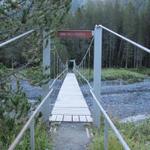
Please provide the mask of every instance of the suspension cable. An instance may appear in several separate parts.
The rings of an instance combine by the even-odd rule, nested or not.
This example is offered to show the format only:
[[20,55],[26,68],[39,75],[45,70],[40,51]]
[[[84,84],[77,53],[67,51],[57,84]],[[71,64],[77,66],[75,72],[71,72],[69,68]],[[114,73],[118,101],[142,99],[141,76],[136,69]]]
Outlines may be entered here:
[[92,38],[91,43],[90,41],[89,47],[88,47],[86,52],[79,65],[77,66],[80,67],[87,55],[91,48],[92,44],[94,40],[94,38]]
[[[27,63],[20,67],[14,70],[9,73],[8,72],[6,76],[6,73],[5,75],[1,77],[0,81],[0,85],[1,84],[5,83],[10,76],[14,75],[20,71],[24,69],[34,62],[34,60],[36,57],[36,52],[34,52],[33,56]],[[4,42],[0,44],[0,48],[9,44],[21,38],[30,34],[34,32],[36,30],[31,30],[29,31],[28,31],[13,38],[11,38],[11,39]]]
[[147,48],[137,43],[132,40],[130,40],[130,39],[123,36],[105,27],[101,25],[99,25],[101,28],[111,33],[124,40],[128,42],[129,43],[130,43],[135,46],[143,50],[144,51],[148,52],[149,53],[150,53],[150,49]]
[[119,131],[111,120],[109,116],[105,110],[102,106],[101,104],[101,100],[100,99],[98,100],[95,95],[93,91],[93,89],[88,81],[87,79],[86,81],[86,78],[77,70],[75,70],[78,75],[84,80],[85,80],[86,83],[88,84],[89,88],[91,94],[94,99],[94,100],[102,113],[104,117],[107,121],[109,124],[109,125],[115,134],[115,135],[119,141],[122,146],[123,146],[125,150],[130,150],[129,146],[128,145],[124,139]]
[[63,66],[64,68],[65,66],[65,65],[62,60],[56,48],[56,52],[58,57],[60,61]]

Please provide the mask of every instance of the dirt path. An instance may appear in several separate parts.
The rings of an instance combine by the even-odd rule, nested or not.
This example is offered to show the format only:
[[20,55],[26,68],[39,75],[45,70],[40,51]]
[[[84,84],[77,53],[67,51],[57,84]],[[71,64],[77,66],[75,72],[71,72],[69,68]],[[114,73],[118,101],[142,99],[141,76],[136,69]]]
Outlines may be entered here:
[[53,149],[56,150],[87,150],[90,142],[90,138],[86,128],[87,128],[87,125],[83,123],[61,123],[57,128],[57,129],[53,127],[53,138],[54,144]]

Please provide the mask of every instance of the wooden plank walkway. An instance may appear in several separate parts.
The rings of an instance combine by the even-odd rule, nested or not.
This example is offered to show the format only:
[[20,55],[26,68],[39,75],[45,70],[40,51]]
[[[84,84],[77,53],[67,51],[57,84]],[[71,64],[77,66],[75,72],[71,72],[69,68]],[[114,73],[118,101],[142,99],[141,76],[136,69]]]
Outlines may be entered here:
[[74,73],[68,73],[63,83],[59,93],[55,104],[53,108],[52,113],[49,119],[52,122],[88,122],[92,122],[93,120],[90,112],[86,102],[84,98],[78,83],[76,77]]

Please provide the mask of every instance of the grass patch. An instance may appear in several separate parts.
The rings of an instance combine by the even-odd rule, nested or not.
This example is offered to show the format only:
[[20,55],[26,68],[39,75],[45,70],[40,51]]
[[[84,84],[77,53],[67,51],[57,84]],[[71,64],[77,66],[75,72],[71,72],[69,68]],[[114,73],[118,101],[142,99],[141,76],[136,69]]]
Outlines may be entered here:
[[[52,150],[52,141],[50,135],[49,136],[48,131],[46,125],[41,121],[39,121],[36,123],[35,132],[35,149],[38,150]],[[30,149],[30,136],[29,138],[30,133],[29,130],[28,133],[27,131],[24,137],[17,147],[16,146],[16,150],[25,150]]]
[[[129,83],[139,82],[145,80],[143,79],[147,78],[147,76],[149,72],[150,69],[148,68],[149,69],[145,69],[145,73],[144,74],[144,70],[140,71],[136,71],[136,69],[125,69],[121,68],[119,69],[113,68],[110,68],[106,69],[102,69],[102,79],[103,81],[108,80],[123,80],[128,82]],[[92,80],[93,78],[93,70],[91,69],[83,69],[85,70],[80,70],[80,71],[88,80]]]
[[131,68],[133,69],[128,69],[134,72],[139,72],[137,73],[143,74],[149,76],[150,76],[150,68]]
[[102,72],[102,80],[122,80],[126,81],[130,83],[142,81],[145,80],[143,79],[147,77],[143,74],[131,71],[127,69],[122,69],[122,68],[120,69],[103,69]]
[[[140,123],[136,124],[132,123],[118,123],[117,121],[116,125],[124,137],[129,146],[132,150],[150,150],[150,119]],[[100,132],[98,129],[93,129],[94,137],[91,144],[90,143],[89,149],[91,150],[95,150],[104,149],[104,141],[103,136],[104,128],[102,124]],[[109,150],[123,150],[123,148],[115,136],[115,135],[111,129],[109,129],[108,147]]]
[[[89,150],[97,150],[104,149],[104,140],[103,136],[99,136],[103,133],[101,132],[100,132],[97,130],[96,129],[94,133],[94,137],[92,141],[92,142],[89,147]],[[108,147],[108,150],[123,150],[123,149],[118,141],[111,131],[109,131]]]

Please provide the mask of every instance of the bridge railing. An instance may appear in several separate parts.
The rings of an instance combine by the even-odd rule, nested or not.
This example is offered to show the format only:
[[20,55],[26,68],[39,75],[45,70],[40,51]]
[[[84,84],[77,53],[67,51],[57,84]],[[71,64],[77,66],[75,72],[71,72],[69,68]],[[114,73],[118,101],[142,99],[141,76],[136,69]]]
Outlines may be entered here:
[[[63,70],[64,71],[60,73],[53,81],[49,87],[49,91],[50,90],[48,93],[43,99],[36,109],[32,114],[28,120],[19,133],[13,142],[10,146],[8,150],[14,150],[15,148],[20,142],[22,138],[27,130],[28,129],[30,129],[30,144],[31,150],[34,150],[35,148],[35,137],[34,133],[35,129],[35,124],[34,126],[35,119],[41,111],[44,106],[45,108],[45,105],[43,105],[47,102],[45,101],[48,101],[54,89],[53,88],[53,87],[57,80],[67,72],[67,68]],[[49,109],[51,108],[48,106],[52,103],[49,103],[49,105],[46,105],[50,108]]]
[[[14,142],[10,145],[8,149],[11,150],[15,149],[15,148],[21,141],[21,140],[25,134],[28,129],[30,130],[30,144],[31,150],[34,150],[35,148],[35,139],[34,135],[35,129],[35,120],[40,112],[43,112],[43,109],[47,109],[44,107],[48,107],[49,111],[50,110],[52,103],[51,105],[50,95],[51,97],[53,90],[54,92],[54,86],[58,80],[64,78],[65,75],[68,70],[67,66],[63,64],[60,57],[58,56],[55,58],[57,59],[55,64],[54,65],[55,68],[57,68],[57,70],[53,79],[53,80],[49,86],[49,91],[48,93],[43,99],[36,109],[32,113],[28,120],[23,127],[17,136],[14,140]],[[32,33],[36,31],[34,30],[30,30],[13,38],[2,43],[0,43],[0,48],[1,48],[5,47],[14,42],[14,46],[16,44],[17,40],[19,40],[25,37],[31,36]],[[20,72],[20,68],[24,68],[25,67],[21,67],[17,69],[14,70],[19,70]],[[12,75],[11,73],[8,77]],[[48,101],[48,105],[46,105],[47,103]],[[26,66],[28,65],[23,65]],[[11,44],[10,46],[12,46]]]
[[10,43],[11,43],[21,38],[30,34],[34,32],[36,30],[30,30],[26,32],[15,37],[2,43],[0,43],[0,48],[9,44]]
[[[3,62],[2,64],[6,65],[8,68],[6,69],[10,71],[9,72],[5,72],[1,75],[0,82],[1,83],[3,83],[7,81],[7,79],[11,79],[9,78],[17,73],[21,73],[21,70],[25,69],[28,66],[34,63],[37,55],[36,51],[37,51],[34,47],[34,46],[30,44],[34,37],[36,37],[34,41],[34,43],[37,43],[38,34],[37,34],[36,30],[30,30],[28,31],[23,33],[8,40],[0,43],[0,51],[3,55],[0,58]],[[31,50],[33,50],[32,55],[28,54],[31,53]],[[27,52],[27,55],[24,55],[25,52]],[[20,62],[22,63],[17,63]]]
[[93,33],[94,33],[94,72],[93,78],[94,82],[94,84],[93,88],[88,80],[88,79],[83,72],[86,70],[84,63],[86,63],[86,57],[88,56],[87,53],[91,51],[88,49],[80,64],[74,68],[75,73],[79,75],[88,85],[90,89],[90,93],[91,93],[94,99],[93,105],[94,113],[93,111],[94,122],[96,122],[96,125],[101,126],[97,123],[101,124],[100,121],[97,121],[100,119],[101,113],[104,117],[104,149],[107,150],[108,150],[108,128],[110,127],[113,131],[121,144],[125,150],[130,150],[129,146],[128,145],[119,131],[111,120],[109,116],[106,112],[104,108],[102,106],[100,101],[101,97],[100,98],[101,86],[101,79],[102,61],[102,31],[105,30],[114,35],[129,43],[146,52],[150,53],[150,49],[147,48],[125,37],[105,27],[101,25],[96,25],[95,29]]
[[150,53],[150,49],[149,49],[145,47],[140,44],[137,43],[132,40],[130,40],[130,39],[123,36],[105,27],[101,25],[99,25],[100,29],[101,27],[102,29],[107,31],[111,33],[112,34],[113,34],[118,37],[133,45],[137,47],[137,48],[141,48],[140,49],[149,53]]
[[91,94],[94,100],[94,101],[97,105],[100,111],[104,118],[104,150],[108,150],[108,132],[109,126],[115,134],[115,135],[121,144],[123,146],[124,150],[130,150],[129,146],[128,145],[119,131],[111,120],[109,116],[106,112],[103,107],[99,101],[96,97],[93,91],[93,89],[90,84],[88,80],[76,69],[76,66],[74,69],[74,72],[78,75],[88,84],[90,91]]

